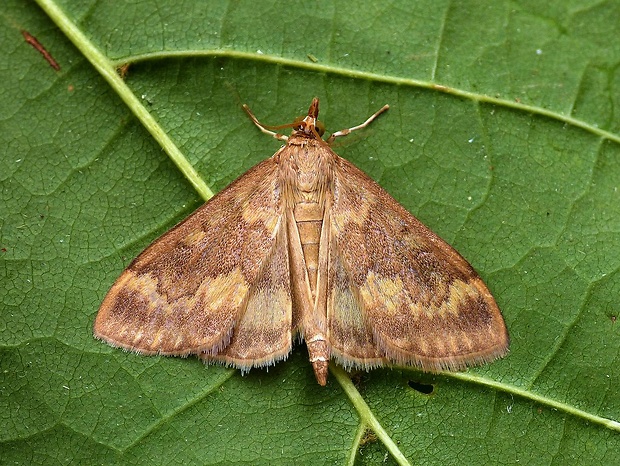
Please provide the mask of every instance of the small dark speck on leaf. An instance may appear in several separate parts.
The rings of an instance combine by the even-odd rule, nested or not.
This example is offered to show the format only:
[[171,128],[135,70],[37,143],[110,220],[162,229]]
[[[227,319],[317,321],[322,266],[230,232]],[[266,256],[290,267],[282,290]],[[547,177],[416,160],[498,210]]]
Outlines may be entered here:
[[431,384],[427,384],[411,380],[408,381],[408,386],[413,389],[423,394],[428,395],[432,394],[434,390],[434,386]]

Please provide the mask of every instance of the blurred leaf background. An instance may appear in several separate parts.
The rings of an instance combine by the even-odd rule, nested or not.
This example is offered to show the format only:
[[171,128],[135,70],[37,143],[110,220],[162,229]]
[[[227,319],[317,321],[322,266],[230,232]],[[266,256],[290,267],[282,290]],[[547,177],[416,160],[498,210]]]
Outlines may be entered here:
[[[615,321],[620,308],[620,101],[620,3],[616,1],[432,1],[344,2],[154,1],[132,2],[6,0],[0,10],[0,101],[0,459],[3,464],[407,464],[620,464],[620,324]],[[168,157],[135,114],[137,107],[156,120],[212,190],[218,191],[257,162],[273,154],[281,144],[258,132],[239,107],[246,102],[264,124],[282,124],[305,112],[313,96],[321,97],[321,118],[331,132],[359,123],[387,102],[391,111],[364,131],[338,141],[335,150],[371,175],[408,209],[460,251],[482,275],[502,308],[512,339],[511,354],[499,362],[461,374],[434,376],[412,370],[384,369],[354,375],[355,388],[401,453],[394,457],[367,427],[360,409],[333,375],[326,389],[316,385],[303,345],[297,345],[289,360],[245,376],[223,367],[205,367],[195,359],[143,357],[111,348],[92,338],[92,322],[103,296],[121,271],[144,247],[199,206],[202,198]],[[129,63],[125,83],[141,105],[129,105],[92,65],[80,45],[103,53],[108,71]],[[56,72],[20,33],[22,29],[34,34],[62,67]],[[81,43],[57,25],[60,18],[76,27],[92,44]]]

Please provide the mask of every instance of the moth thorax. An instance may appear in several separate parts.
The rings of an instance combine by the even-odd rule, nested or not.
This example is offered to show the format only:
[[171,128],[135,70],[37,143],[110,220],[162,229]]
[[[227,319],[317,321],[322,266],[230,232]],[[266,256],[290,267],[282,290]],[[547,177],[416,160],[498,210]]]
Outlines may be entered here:
[[307,146],[298,150],[293,150],[290,162],[296,174],[295,181],[297,189],[302,192],[309,193],[314,192],[319,198],[326,190],[331,185],[332,177],[333,153],[315,141],[310,141]]
[[299,202],[295,204],[294,215],[301,242],[304,259],[313,299],[316,297],[316,289],[318,269],[319,246],[321,234],[324,211],[324,207],[317,202]]

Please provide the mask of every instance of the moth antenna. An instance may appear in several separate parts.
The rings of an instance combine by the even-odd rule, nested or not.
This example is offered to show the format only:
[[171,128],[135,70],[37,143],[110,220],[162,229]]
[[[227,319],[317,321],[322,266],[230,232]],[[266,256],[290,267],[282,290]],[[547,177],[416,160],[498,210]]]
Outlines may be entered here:
[[373,121],[380,115],[389,109],[389,105],[386,104],[380,109],[368,118],[366,121],[359,125],[346,129],[341,130],[334,133],[328,138],[326,142],[331,145],[335,138],[347,135],[354,131],[365,128],[367,126]]
[[[271,136],[278,140],[287,141],[288,137],[279,133],[274,132],[269,130],[266,126],[259,122],[258,120],[245,103],[242,107],[246,113],[252,121],[263,133]],[[286,127],[290,127],[292,125],[283,125],[282,128]]]

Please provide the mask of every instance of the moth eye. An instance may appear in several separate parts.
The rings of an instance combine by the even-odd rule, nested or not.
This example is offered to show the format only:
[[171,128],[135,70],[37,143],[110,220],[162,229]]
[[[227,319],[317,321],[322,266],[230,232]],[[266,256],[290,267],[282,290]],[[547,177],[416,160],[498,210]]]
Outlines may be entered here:
[[323,135],[325,132],[325,128],[324,124],[320,121],[317,120],[315,126],[315,128],[319,136],[324,136]]
[[301,124],[303,121],[305,117],[303,116],[299,116],[295,118],[292,124],[292,127],[297,130],[301,130],[302,129],[302,125]]

